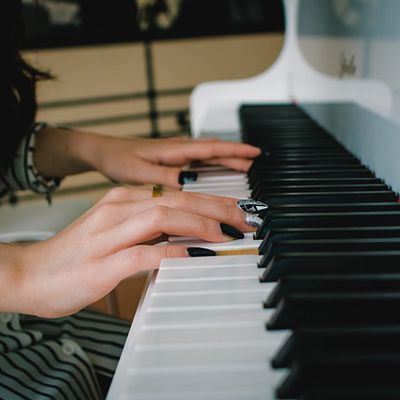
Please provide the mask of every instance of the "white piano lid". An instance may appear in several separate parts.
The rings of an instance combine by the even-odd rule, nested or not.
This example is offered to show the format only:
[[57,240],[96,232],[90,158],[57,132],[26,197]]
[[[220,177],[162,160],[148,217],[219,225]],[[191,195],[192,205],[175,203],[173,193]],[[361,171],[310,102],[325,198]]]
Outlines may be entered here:
[[[273,66],[260,75],[246,79],[230,81],[221,81],[199,84],[192,93],[190,102],[191,112],[191,127],[193,136],[218,134],[222,136],[235,134],[238,139],[239,126],[238,109],[242,103],[281,103],[311,101],[347,102],[351,101],[357,103],[370,110],[385,115],[389,113],[393,102],[392,93],[388,85],[380,79],[363,78],[357,79],[344,79],[327,75],[314,68],[304,57],[299,45],[298,24],[303,27],[303,21],[298,19],[300,10],[303,6],[300,0],[284,0],[286,17],[285,40],[281,53]],[[305,2],[308,8],[318,7],[320,14],[330,7],[332,2],[317,0],[309,0]],[[362,4],[366,7],[386,2],[367,0]],[[313,19],[308,18],[304,23],[310,24],[320,20],[318,15]],[[337,59],[337,68],[341,59]],[[318,55],[323,58],[325,53]],[[357,3],[351,0],[347,3]],[[303,12],[300,16],[308,14]],[[324,51],[329,53],[329,48]]]

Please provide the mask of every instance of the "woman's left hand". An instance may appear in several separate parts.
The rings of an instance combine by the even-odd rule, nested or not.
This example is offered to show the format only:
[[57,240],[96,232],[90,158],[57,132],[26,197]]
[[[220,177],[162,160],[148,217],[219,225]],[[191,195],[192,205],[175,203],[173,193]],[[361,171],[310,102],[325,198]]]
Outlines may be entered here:
[[205,139],[195,140],[186,138],[150,139],[109,137],[81,131],[77,131],[51,127],[46,127],[40,131],[36,138],[34,158],[35,165],[39,172],[45,176],[60,177],[92,170],[97,170],[114,181],[131,184],[160,183],[172,187],[180,187],[179,176],[184,166],[195,160],[223,166],[241,171],[247,171],[253,159],[261,153],[260,149],[247,144],[223,141],[216,139]]
[[156,139],[140,139],[110,138],[101,138],[97,169],[115,181],[129,183],[161,183],[171,187],[180,187],[179,175],[185,165],[194,160],[199,160],[211,164],[224,166],[241,171],[247,171],[251,164],[253,158],[260,154],[260,149],[246,144],[222,141],[217,139],[195,140],[184,138]]

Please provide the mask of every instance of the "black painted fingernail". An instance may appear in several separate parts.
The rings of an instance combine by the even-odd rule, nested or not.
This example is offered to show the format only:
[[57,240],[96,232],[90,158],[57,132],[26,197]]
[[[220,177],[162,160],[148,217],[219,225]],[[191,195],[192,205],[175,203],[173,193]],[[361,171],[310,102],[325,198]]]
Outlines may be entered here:
[[220,226],[221,230],[223,233],[225,235],[235,239],[242,239],[244,238],[244,234],[240,231],[234,227],[227,224],[221,223]]
[[178,179],[179,184],[184,185],[184,184],[196,181],[198,177],[198,173],[197,172],[189,171],[183,171],[181,172],[180,173]]
[[262,211],[268,209],[268,205],[262,202],[250,199],[243,199],[237,201],[237,206],[243,210],[244,211],[249,213],[258,214]]
[[190,257],[198,257],[215,256],[216,254],[216,252],[210,249],[198,247],[190,247],[186,249]]

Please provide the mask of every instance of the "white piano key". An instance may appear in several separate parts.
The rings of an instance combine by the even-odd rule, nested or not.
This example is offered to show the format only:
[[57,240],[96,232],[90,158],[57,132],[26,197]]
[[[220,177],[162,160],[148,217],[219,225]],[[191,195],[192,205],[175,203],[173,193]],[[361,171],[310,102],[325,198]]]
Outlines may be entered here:
[[[222,189],[211,188],[203,190],[202,189],[201,193],[214,195],[217,196],[233,198],[238,199],[246,199],[250,198],[251,194],[251,190],[243,189],[236,189],[231,191],[227,189]],[[195,190],[190,189],[189,192],[199,192],[199,190]]]
[[[244,343],[240,342],[231,342],[224,345],[219,344],[206,344],[179,346],[155,346],[157,347],[139,345],[135,346],[134,360],[141,369],[151,369],[156,371],[160,371],[171,368],[185,368],[200,369],[205,366],[211,367],[221,365],[238,364],[261,363],[268,362],[266,358],[266,354],[272,354],[276,353],[276,343],[269,343],[264,340]],[[134,367],[129,372],[134,371]]]
[[230,191],[247,190],[247,184],[245,184],[241,182],[236,182],[226,183],[219,182],[217,183],[210,184],[210,183],[205,184],[197,183],[199,184],[188,185],[185,188],[185,192],[189,192],[204,193],[211,190],[217,190]]
[[199,174],[197,179],[195,182],[199,183],[208,182],[219,181],[224,182],[232,180],[236,180],[240,179],[244,181],[247,181],[247,176],[245,173],[229,170],[227,171],[218,171],[206,172]]
[[210,180],[204,179],[186,183],[184,184],[183,189],[185,191],[189,188],[195,187],[202,188],[213,187],[218,186],[229,187],[237,185],[242,187],[244,188],[248,188],[248,181],[247,177],[235,177],[237,178],[232,178],[225,180],[213,180],[215,179]]
[[253,291],[226,293],[208,294],[210,293],[198,293],[195,295],[180,295],[180,294],[173,296],[159,296],[155,293],[151,300],[150,305],[158,308],[167,307],[177,307],[183,303],[189,306],[211,305],[218,306],[226,304],[248,304],[261,303],[260,298],[266,298],[271,291],[267,289],[262,291]]
[[243,277],[251,276],[258,277],[260,273],[259,269],[253,265],[254,266],[233,266],[229,269],[229,263],[227,267],[208,267],[210,268],[205,267],[193,269],[183,269],[181,270],[172,268],[160,270],[157,277],[158,282],[171,280],[172,279],[195,279],[200,277],[209,278],[220,277],[245,276]]
[[278,344],[286,340],[288,333],[284,331],[266,331],[265,326],[265,321],[260,320],[253,323],[233,326],[230,324],[215,326],[200,326],[197,324],[193,326],[171,328],[163,330],[155,329],[149,325],[142,325],[141,330],[142,334],[135,343],[135,345],[169,346],[180,346],[200,344],[211,344],[215,345],[218,344],[223,345],[227,342],[239,342],[237,341],[250,342],[264,340]]
[[252,249],[256,249],[261,245],[262,240],[255,240],[251,237],[246,237],[243,239],[238,239],[225,242],[211,243],[200,239],[192,240],[187,241],[183,240],[178,241],[180,245],[183,245],[189,247],[201,247],[211,249],[215,251],[231,250]]
[[126,399],[157,400],[196,399],[220,399],[229,400],[236,399],[267,400],[275,398],[274,391],[277,385],[287,373],[280,370],[276,371],[271,369],[266,363],[257,363],[250,365],[240,365],[235,368],[205,368],[201,371],[183,370],[172,370],[158,373],[136,370],[129,373],[124,393],[136,393],[131,397],[122,397]]
[[232,305],[205,307],[201,309],[188,308],[183,310],[170,310],[165,312],[163,308],[153,309],[148,309],[146,315],[146,323],[150,324],[165,325],[184,324],[208,322],[225,322],[230,321],[239,323],[259,320],[266,321],[271,317],[272,311],[262,309],[261,304],[255,303],[257,304],[241,305]]
[[[172,236],[168,238],[169,243],[170,242],[176,242],[174,241],[184,242],[188,242],[197,241],[200,239],[193,237],[184,237],[176,236]],[[245,232],[244,235],[246,240],[254,240],[253,238],[254,234],[253,232]],[[228,243],[235,243],[238,245],[242,242],[232,242],[234,241]],[[260,241],[259,242],[255,241],[255,246],[259,245]],[[211,242],[207,242],[201,241],[204,243],[209,243]]]
[[163,259],[160,264],[160,271],[167,268],[186,268],[201,267],[222,266],[230,265],[251,266],[255,266],[261,258],[261,256],[255,255],[231,255],[233,256],[215,257],[205,257],[183,258],[173,258]]
[[158,281],[153,290],[160,293],[181,291],[183,290],[190,291],[195,293],[199,292],[203,292],[206,290],[219,290],[226,289],[229,282],[229,289],[258,289],[260,286],[259,278],[251,276],[252,277],[226,277],[226,279],[206,279],[208,278],[193,280],[183,280],[185,279],[170,281]]

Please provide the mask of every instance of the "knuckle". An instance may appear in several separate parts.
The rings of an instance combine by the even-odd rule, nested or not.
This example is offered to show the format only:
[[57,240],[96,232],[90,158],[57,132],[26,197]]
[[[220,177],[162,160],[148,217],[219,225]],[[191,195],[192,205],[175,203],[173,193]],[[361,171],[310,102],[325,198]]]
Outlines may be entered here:
[[211,223],[212,222],[207,219],[202,217],[199,217],[197,220],[197,225],[200,232],[209,234],[210,233],[213,231],[213,228]]
[[113,216],[114,216],[118,207],[115,204],[111,203],[103,203],[98,206],[93,212],[91,217],[92,221],[96,224],[98,224],[103,221],[107,220]]
[[110,190],[105,197],[108,201],[114,201],[119,200],[126,197],[126,196],[129,192],[129,189],[122,187],[117,187]]
[[179,191],[175,192],[174,192],[171,200],[172,200],[175,205],[179,208],[187,208],[187,207],[189,204],[189,197],[186,193]]
[[138,246],[135,246],[131,254],[131,258],[132,264],[139,268],[140,268],[142,262],[145,256],[145,246],[141,245],[136,245]]
[[177,246],[166,246],[165,251],[165,258],[168,258],[181,257],[185,255],[186,251],[185,249]]
[[229,203],[224,200],[220,200],[220,212],[222,217],[227,221],[233,220],[236,215],[236,211]]
[[170,208],[166,207],[168,206],[161,205],[157,205],[157,206],[153,208],[151,212],[152,216],[153,222],[159,224],[169,217],[170,213]]

